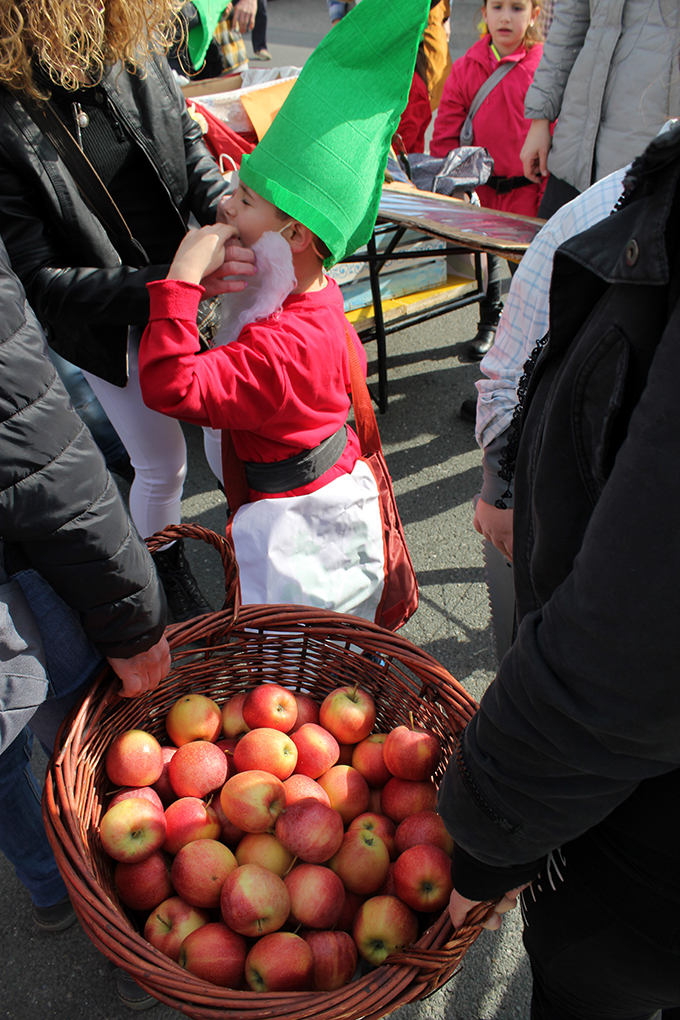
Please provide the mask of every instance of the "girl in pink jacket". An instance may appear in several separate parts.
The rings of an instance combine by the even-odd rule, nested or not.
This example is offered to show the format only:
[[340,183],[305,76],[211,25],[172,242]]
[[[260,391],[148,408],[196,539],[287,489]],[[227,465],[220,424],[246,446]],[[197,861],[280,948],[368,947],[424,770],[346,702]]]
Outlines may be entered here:
[[[520,152],[530,125],[524,115],[524,98],[540,60],[543,49],[539,24],[540,4],[534,0],[483,0],[483,17],[487,32],[453,66],[444,88],[435,123],[430,149],[432,155],[442,157],[461,145],[460,134],[474,98],[487,79],[501,66],[511,64],[511,68],[484,99],[473,119],[473,145],[485,147],[494,160],[494,172],[488,183],[478,188],[477,193],[482,206],[535,217],[545,182],[536,185],[523,176]],[[500,299],[500,261],[490,256],[487,298],[482,303],[478,334],[469,346],[468,353],[475,359],[481,358],[492,346],[502,305]]]

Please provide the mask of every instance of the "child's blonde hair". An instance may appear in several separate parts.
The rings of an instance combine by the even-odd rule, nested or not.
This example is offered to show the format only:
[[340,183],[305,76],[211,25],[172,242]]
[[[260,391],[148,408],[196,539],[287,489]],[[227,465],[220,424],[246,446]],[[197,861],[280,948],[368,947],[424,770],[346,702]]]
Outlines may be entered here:
[[[530,0],[532,8],[539,8],[539,15],[529,27],[524,37],[524,45],[526,49],[530,49],[531,47],[544,41],[544,36],[542,27],[543,21],[543,17],[542,0]],[[488,28],[486,22],[482,19],[478,25],[478,29],[481,37],[488,34]],[[486,7],[487,0],[482,0],[482,6],[479,13],[480,17]]]

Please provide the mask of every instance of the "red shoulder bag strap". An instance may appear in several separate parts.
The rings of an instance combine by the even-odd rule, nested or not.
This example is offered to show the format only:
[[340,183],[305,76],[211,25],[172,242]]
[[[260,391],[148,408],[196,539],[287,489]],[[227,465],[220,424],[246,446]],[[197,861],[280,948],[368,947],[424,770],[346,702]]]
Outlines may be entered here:
[[244,463],[238,456],[234,448],[231,430],[222,430],[221,436],[223,479],[224,488],[229,510],[230,518],[243,505],[250,501],[249,492],[246,476]]
[[369,456],[374,453],[381,451],[381,442],[371,397],[360,364],[354,343],[346,326],[345,328],[349,360],[351,393],[355,420],[355,426],[363,456]]

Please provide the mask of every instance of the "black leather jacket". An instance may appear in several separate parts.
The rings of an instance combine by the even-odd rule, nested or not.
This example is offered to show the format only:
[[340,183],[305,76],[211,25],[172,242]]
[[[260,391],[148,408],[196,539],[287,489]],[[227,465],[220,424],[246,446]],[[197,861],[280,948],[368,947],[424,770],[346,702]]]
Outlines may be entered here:
[[[26,288],[27,295],[55,350],[68,360],[117,385],[124,386],[127,378],[126,349],[128,325],[144,325],[148,317],[147,282],[166,276],[167,265],[136,268],[124,264],[99,221],[86,205],[65,165],[17,98],[0,88],[0,231],[15,270]],[[189,115],[183,95],[164,58],[149,63],[145,75],[127,73],[118,64],[107,72],[102,84],[119,117],[148,158],[168,194],[183,231],[192,212],[201,225],[215,221],[216,204],[226,185],[214,160],[202,140],[200,127]]]
[[453,868],[457,891],[475,900],[498,895],[535,876],[547,854],[559,846],[587,846],[595,898],[607,896],[610,909],[627,911],[626,922],[677,952],[680,947],[680,855],[675,808],[680,796],[680,631],[678,624],[680,449],[680,131],[680,126],[654,141],[628,177],[629,201],[619,211],[559,247],[552,274],[550,340],[539,358],[528,391],[515,477],[514,564],[519,625],[517,636],[462,740],[458,761],[450,764],[440,795],[440,809],[461,852]]
[[125,658],[147,650],[159,641],[166,625],[165,598],[150,555],[131,522],[117,488],[107,472],[102,455],[74,409],[48,355],[45,339],[0,241],[0,538],[4,543],[5,566],[9,572],[29,566],[38,571],[77,613],[87,634],[102,655]]

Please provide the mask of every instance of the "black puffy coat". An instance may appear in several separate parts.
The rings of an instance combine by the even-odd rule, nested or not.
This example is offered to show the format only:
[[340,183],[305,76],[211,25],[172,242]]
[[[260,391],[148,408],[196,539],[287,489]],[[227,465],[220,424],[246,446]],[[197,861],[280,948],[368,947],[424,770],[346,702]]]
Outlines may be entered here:
[[6,568],[29,565],[38,571],[79,615],[85,632],[102,655],[127,658],[153,647],[163,635],[166,617],[165,600],[151,557],[130,520],[121,497],[90,434],[73,408],[48,354],[44,335],[26,300],[22,286],[10,267],[5,249],[0,242],[0,528]]
[[[135,268],[121,263],[121,258],[98,219],[93,215],[51,142],[41,132],[18,98],[0,87],[0,231],[15,270],[41,323],[46,328],[51,346],[67,360],[116,385],[124,386],[127,378],[127,326],[147,324],[149,305],[146,282],[165,277],[169,265]],[[203,141],[200,127],[189,115],[183,95],[165,59],[149,62],[144,75],[128,73],[116,65],[107,71],[101,85],[120,120],[147,157],[169,197],[182,234],[192,212],[201,225],[214,222],[217,202],[226,187],[217,165]]]

